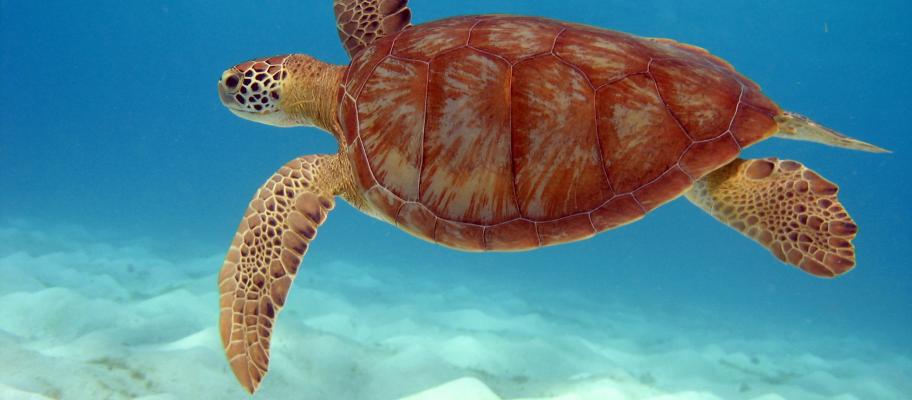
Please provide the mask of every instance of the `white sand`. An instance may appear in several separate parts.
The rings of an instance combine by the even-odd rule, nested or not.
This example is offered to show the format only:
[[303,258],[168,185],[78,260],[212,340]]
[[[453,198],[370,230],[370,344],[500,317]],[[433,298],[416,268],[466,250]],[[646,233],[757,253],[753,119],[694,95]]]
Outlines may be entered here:
[[[256,398],[270,399],[478,399],[592,400],[617,399],[685,400],[706,399],[800,400],[901,399],[912,390],[912,359],[881,350],[874,343],[817,335],[757,333],[753,336],[733,333],[712,323],[701,324],[699,315],[670,316],[637,309],[631,305],[603,305],[564,289],[549,293],[528,292],[504,282],[485,281],[482,277],[443,275],[412,276],[397,267],[340,262],[320,264],[306,261],[274,336],[272,369]],[[0,395],[0,399],[247,399],[227,368],[215,328],[217,316],[215,274],[221,263],[221,253],[204,259],[171,262],[140,244],[116,246],[94,241],[91,234],[77,230],[38,232],[13,225],[0,228]]]

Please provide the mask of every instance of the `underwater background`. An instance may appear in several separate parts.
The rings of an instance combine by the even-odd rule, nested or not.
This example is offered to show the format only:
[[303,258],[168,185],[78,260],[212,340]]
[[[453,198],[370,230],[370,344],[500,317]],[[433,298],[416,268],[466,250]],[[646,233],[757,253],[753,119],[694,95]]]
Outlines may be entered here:
[[[518,254],[466,254],[428,244],[339,202],[306,258],[274,335],[270,373],[256,397],[315,399],[906,399],[912,391],[912,214],[910,105],[912,49],[912,3],[904,0],[858,1],[675,1],[669,0],[453,1],[411,0],[414,24],[462,14],[501,13],[545,16],[653,37],[666,37],[703,47],[731,62],[780,105],[850,135],[893,150],[893,155],[875,155],[774,138],[746,150],[743,158],[774,157],[798,160],[841,186],[841,200],[859,225],[857,269],[836,280],[820,280],[779,262],[765,250],[680,198],[639,222],[578,243]],[[0,365],[0,399],[247,399],[229,370],[218,339],[216,274],[251,195],[278,167],[299,155],[336,152],[333,137],[313,129],[279,129],[247,122],[230,114],[219,102],[215,86],[223,70],[250,58],[298,52],[340,65],[349,62],[337,38],[330,0],[208,1],[0,1]]]

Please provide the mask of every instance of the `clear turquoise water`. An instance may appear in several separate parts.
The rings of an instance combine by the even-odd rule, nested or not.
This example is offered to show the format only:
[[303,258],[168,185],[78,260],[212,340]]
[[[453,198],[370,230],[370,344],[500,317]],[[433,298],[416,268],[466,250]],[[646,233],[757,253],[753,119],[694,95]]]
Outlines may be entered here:
[[[602,0],[450,2],[411,0],[416,23],[459,14],[498,13],[538,15],[697,44],[732,62],[785,108],[803,113],[833,128],[893,150],[891,155],[869,155],[798,142],[769,140],[746,151],[747,158],[773,156],[801,161],[842,186],[841,198],[862,229],[857,241],[859,267],[849,275],[832,281],[814,279],[778,263],[765,251],[682,200],[664,207],[641,222],[584,242],[522,254],[463,254],[424,243],[343,205],[333,213],[304,264],[325,265],[340,261],[360,266],[382,265],[418,282],[462,277],[523,293],[571,292],[591,303],[636,310],[648,319],[674,318],[747,341],[755,334],[865,343],[875,353],[912,358],[912,253],[909,171],[912,142],[908,120],[912,83],[906,73],[912,56],[912,5],[906,1],[730,1],[606,1]],[[91,256],[98,249],[141,247],[175,269],[187,260],[210,260],[209,272],[202,265],[197,275],[214,274],[252,193],[279,165],[302,154],[335,152],[332,137],[312,129],[277,129],[240,120],[222,108],[214,88],[222,70],[249,58],[300,51],[339,65],[348,62],[335,34],[330,1],[208,2],[160,1],[32,2],[0,0],[0,229],[5,231],[0,257],[24,253],[35,256],[80,250]],[[40,288],[87,286],[76,269],[64,281],[44,280]],[[0,296],[27,290],[7,281]],[[897,381],[912,381],[912,370],[897,370]],[[0,360],[0,372],[22,360]],[[57,302],[30,304],[30,308],[60,307]],[[0,334],[18,335],[7,320]],[[673,331],[654,333],[669,340],[677,334]]]

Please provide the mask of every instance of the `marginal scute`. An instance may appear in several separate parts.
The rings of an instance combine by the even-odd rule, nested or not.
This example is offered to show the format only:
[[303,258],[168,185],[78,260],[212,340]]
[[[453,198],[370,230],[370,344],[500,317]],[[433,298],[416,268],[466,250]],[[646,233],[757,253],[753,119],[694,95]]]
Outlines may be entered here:
[[386,38],[376,41],[373,45],[366,48],[354,57],[347,73],[345,88],[348,94],[357,97],[361,89],[376,66],[388,56],[393,42],[393,38]]
[[517,251],[531,249],[538,247],[540,243],[536,230],[535,224],[527,220],[518,219],[513,221],[489,227],[486,231],[485,242],[487,246],[487,250],[500,251]]
[[381,186],[376,186],[368,191],[365,195],[366,199],[379,211],[381,216],[389,222],[396,224],[395,217],[399,212],[402,205],[402,201],[389,191]]
[[556,55],[578,67],[587,74],[593,84],[597,88],[630,74],[646,72],[651,55],[648,50],[637,38],[623,33],[600,30],[584,30],[571,28],[561,34],[555,44],[554,51]]
[[436,56],[444,52],[465,46],[469,39],[469,31],[476,22],[476,18],[466,17],[458,17],[421,25],[410,28],[408,32],[397,39],[391,54],[395,56],[424,61],[428,62]]
[[345,143],[349,144],[354,143],[357,138],[359,133],[358,128],[358,114],[356,102],[347,96],[343,96],[340,108],[339,118]]
[[477,225],[443,220],[439,220],[436,226],[435,233],[435,238],[438,243],[468,251],[481,251],[485,250],[484,239],[484,227]]
[[674,199],[681,195],[690,187],[693,182],[690,177],[679,168],[675,167],[670,170],[655,181],[647,184],[635,192],[635,196],[639,202],[647,212],[659,207],[665,203]]
[[741,82],[749,82],[750,84],[745,83],[746,87],[742,97],[742,103],[752,108],[758,112],[770,118],[773,118],[782,114],[783,110],[769,98],[763,94],[759,86],[754,83],[744,76],[737,75]]
[[497,54],[505,58],[512,63],[521,59],[550,52],[557,34],[562,30],[561,26],[549,21],[520,17],[503,16],[498,18],[482,19],[473,29],[469,45],[475,48]]
[[741,147],[747,147],[767,138],[775,134],[778,129],[778,125],[772,117],[749,106],[744,106],[739,108],[731,127],[731,131]]
[[742,88],[741,84],[730,76],[704,64],[676,59],[654,60],[650,67],[650,74],[656,81],[660,94],[669,108],[694,140],[705,140],[717,137],[728,131],[737,110]]
[[437,217],[420,204],[414,203],[407,203],[400,209],[397,219],[397,223],[399,227],[419,237],[432,241],[434,236],[434,232],[437,221]]
[[553,221],[537,223],[538,230],[542,245],[554,245],[587,239],[596,233],[590,221],[588,214],[581,214]]
[[356,184],[358,184],[361,190],[364,191],[371,189],[377,183],[372,174],[361,139],[359,137],[349,148],[347,152],[350,160],[352,161],[352,166],[356,180]]
[[701,178],[718,167],[734,160],[741,151],[741,149],[731,134],[724,134],[720,138],[710,141],[693,144],[682,157],[679,164],[686,173],[695,179]]
[[645,214],[644,210],[637,202],[633,195],[629,195],[618,196],[592,212],[591,219],[595,229],[600,232],[616,228],[642,218]]
[[703,48],[689,44],[678,42],[674,40],[662,38],[652,38],[648,41],[651,47],[659,51],[660,56],[655,58],[673,58],[695,60],[717,67],[723,71],[733,71],[734,69],[732,65],[726,61],[713,55]]

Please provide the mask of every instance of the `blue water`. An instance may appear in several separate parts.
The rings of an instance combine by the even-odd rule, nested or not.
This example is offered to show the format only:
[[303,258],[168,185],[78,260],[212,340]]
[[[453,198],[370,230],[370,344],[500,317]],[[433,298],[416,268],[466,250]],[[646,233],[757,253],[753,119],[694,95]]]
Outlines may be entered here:
[[[799,112],[840,131],[895,151],[889,155],[871,155],[794,141],[770,140],[745,151],[748,158],[773,156],[799,160],[841,186],[841,199],[862,229],[857,241],[859,266],[852,273],[835,280],[818,280],[781,264],[764,250],[683,200],[669,204],[638,223],[583,242],[521,254],[464,254],[427,244],[342,204],[333,212],[304,264],[342,260],[354,263],[388,265],[419,277],[463,273],[531,291],[572,291],[590,300],[684,317],[697,310],[691,318],[737,336],[765,330],[790,335],[859,339],[904,357],[912,357],[912,219],[909,178],[912,144],[909,66],[912,61],[912,3],[904,0],[860,1],[641,1],[571,0],[524,2],[500,0],[461,2],[411,0],[416,23],[459,14],[504,13],[547,16],[653,37],[667,37],[704,47],[731,62],[784,108]],[[337,41],[330,1],[93,1],[0,1],[0,226],[28,226],[38,232],[78,227],[111,244],[140,242],[174,260],[222,254],[253,192],[282,164],[302,154],[335,152],[333,137],[313,129],[277,129],[240,120],[221,107],[215,85],[223,69],[250,58],[295,52],[306,53],[327,62],[345,64],[348,58]],[[24,238],[0,243],[0,255],[27,248],[38,243]]]

